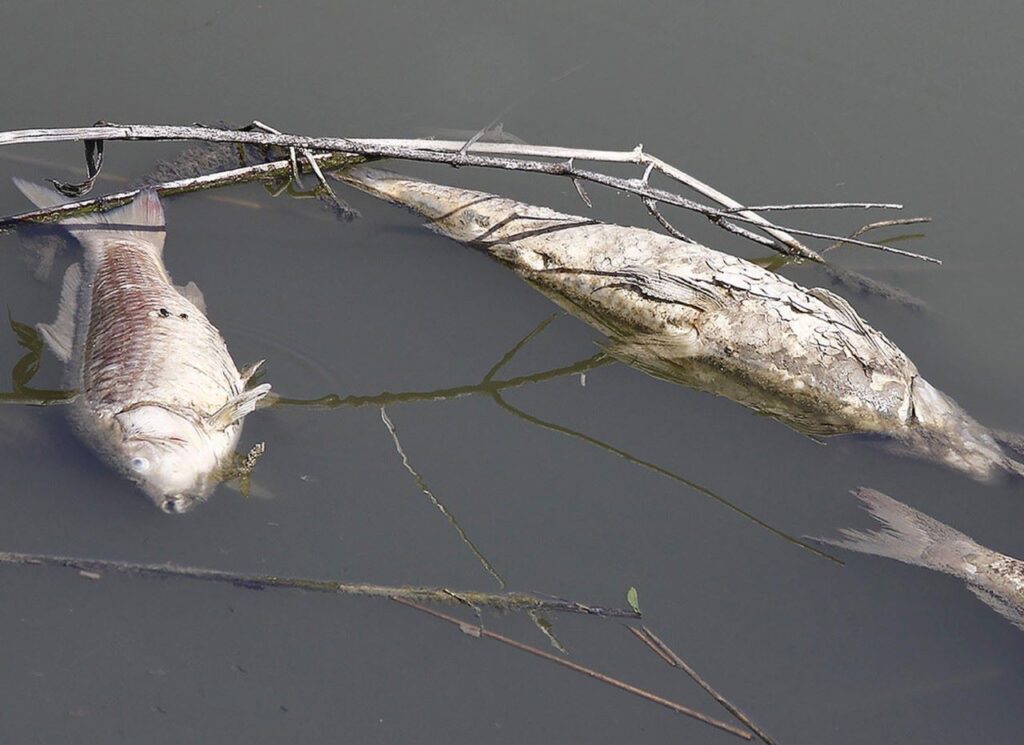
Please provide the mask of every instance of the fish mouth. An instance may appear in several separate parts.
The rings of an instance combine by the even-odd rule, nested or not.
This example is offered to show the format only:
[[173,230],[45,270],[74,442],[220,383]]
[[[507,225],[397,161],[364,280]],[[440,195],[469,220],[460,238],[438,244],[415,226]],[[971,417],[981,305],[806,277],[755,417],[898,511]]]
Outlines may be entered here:
[[198,500],[187,496],[183,494],[179,494],[171,496],[164,497],[160,504],[160,509],[167,514],[183,514],[191,510]]

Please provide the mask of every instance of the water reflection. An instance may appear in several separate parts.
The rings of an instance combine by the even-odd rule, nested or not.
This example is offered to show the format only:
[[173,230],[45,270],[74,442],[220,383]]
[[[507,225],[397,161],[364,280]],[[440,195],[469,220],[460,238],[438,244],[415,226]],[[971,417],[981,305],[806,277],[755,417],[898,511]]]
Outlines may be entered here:
[[968,536],[876,490],[861,488],[853,492],[882,527],[872,531],[840,529],[840,539],[819,539],[825,543],[858,552],[885,557],[952,575],[964,581],[968,589],[984,602],[1020,628],[1024,630],[1024,562],[982,546]]
[[[500,379],[496,377],[527,344],[538,337],[555,318],[550,315],[514,345],[492,366],[478,383],[427,390],[343,396],[335,392],[311,399],[292,398],[270,393],[260,407],[326,410],[372,406],[382,409],[382,416],[386,417],[385,407],[418,402],[441,402],[471,395],[488,395],[503,410],[535,426],[574,438],[681,484],[713,500],[760,527],[809,552],[840,564],[840,560],[814,546],[768,523],[711,489],[675,472],[583,432],[531,415],[509,403],[502,395],[505,391],[573,375],[582,375],[615,362],[607,353],[600,352],[572,364],[539,371],[531,374]],[[73,391],[30,389],[27,384],[39,369],[42,342],[34,328],[12,321],[12,326],[19,335],[19,342],[28,350],[12,372],[14,392],[0,394],[0,403],[36,406],[68,402],[74,395]],[[443,506],[435,500],[435,505],[451,522],[460,536],[489,572],[501,579],[488,561]],[[411,471],[420,488],[431,498],[432,494],[416,470]],[[252,458],[253,454],[236,453],[235,462]],[[241,488],[245,492],[250,469],[245,470]],[[392,435],[401,456],[401,446],[395,430]]]

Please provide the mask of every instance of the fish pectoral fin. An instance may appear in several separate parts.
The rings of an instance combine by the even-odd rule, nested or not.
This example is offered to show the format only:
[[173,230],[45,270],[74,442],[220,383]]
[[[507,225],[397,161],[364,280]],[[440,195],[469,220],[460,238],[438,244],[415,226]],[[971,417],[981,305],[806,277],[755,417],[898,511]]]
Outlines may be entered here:
[[238,394],[207,418],[207,422],[214,430],[223,430],[242,419],[254,411],[259,401],[267,395],[271,388],[270,384],[266,383]]
[[74,335],[74,326],[78,300],[78,295],[81,282],[81,266],[77,263],[70,265],[64,274],[61,293],[56,320],[50,324],[38,324],[37,328],[49,348],[63,363],[67,363],[71,357]]
[[191,281],[183,286],[175,286],[175,288],[183,297],[194,305],[201,313],[206,314],[206,305],[204,295],[195,282]]
[[266,360],[260,360],[247,366],[240,371],[240,377],[244,385],[247,385],[251,379],[261,371]]

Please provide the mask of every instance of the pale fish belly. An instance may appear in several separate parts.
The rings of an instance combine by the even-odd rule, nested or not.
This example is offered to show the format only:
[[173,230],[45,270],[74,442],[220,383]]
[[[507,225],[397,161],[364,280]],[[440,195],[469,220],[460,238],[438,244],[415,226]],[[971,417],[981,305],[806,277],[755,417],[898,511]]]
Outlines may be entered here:
[[112,247],[97,258],[91,279],[82,290],[89,294],[88,319],[80,319],[84,326],[79,359],[80,390],[86,407],[97,412],[115,412],[142,402],[156,402],[209,416],[242,390],[244,384],[220,334],[201,311],[174,288],[158,258],[144,247],[127,242]]

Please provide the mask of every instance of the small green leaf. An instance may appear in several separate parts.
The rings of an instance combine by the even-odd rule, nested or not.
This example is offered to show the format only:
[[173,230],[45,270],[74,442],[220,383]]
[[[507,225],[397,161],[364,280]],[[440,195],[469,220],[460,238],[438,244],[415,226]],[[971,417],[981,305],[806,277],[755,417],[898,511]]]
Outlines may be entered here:
[[641,611],[638,602],[638,593],[636,587],[630,586],[627,592],[627,601],[633,611],[639,614]]

